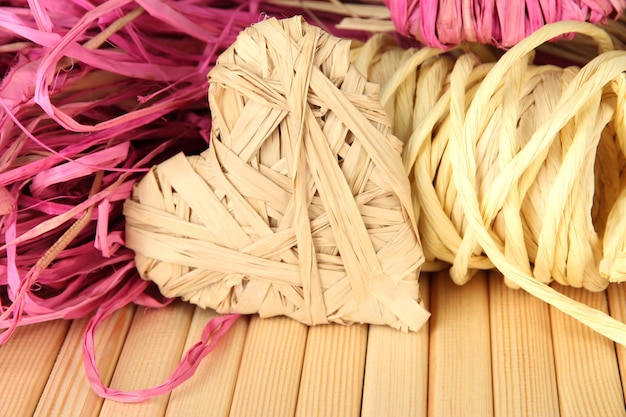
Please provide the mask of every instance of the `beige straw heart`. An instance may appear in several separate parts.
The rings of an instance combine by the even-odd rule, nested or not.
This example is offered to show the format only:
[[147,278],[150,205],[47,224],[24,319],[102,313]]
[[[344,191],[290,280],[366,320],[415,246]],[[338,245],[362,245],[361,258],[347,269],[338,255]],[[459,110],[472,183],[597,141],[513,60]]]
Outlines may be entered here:
[[409,183],[401,162],[402,143],[392,134],[389,121],[378,99],[378,86],[369,82],[350,63],[350,41],[340,40],[304,22],[300,17],[284,20],[268,19],[245,30],[219,60],[210,74],[209,100],[213,121],[211,146],[199,156],[178,155],[153,168],[136,187],[132,199],[126,202],[127,246],[135,250],[137,265],[142,277],[156,282],[165,296],[176,297],[222,312],[257,313],[264,317],[286,315],[309,325],[331,322],[385,324],[403,330],[418,330],[429,317],[419,302],[418,271],[424,259],[416,227]]

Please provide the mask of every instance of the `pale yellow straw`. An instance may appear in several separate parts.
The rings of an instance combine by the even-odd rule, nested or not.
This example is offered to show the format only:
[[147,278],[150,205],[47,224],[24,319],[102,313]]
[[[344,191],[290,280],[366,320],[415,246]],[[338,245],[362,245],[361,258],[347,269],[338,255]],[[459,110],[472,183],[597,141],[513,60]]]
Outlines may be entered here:
[[[477,270],[496,267],[504,274],[509,285],[519,287],[565,312],[602,334],[622,344],[626,344],[626,326],[603,313],[566,297],[545,284],[553,280],[565,285],[601,290],[611,282],[626,281],[626,223],[625,126],[624,119],[626,51],[614,51],[609,34],[591,24],[560,22],[543,28],[511,49],[496,62],[485,62],[484,56],[467,48],[449,53],[427,48],[400,54],[397,47],[378,38],[353,49],[354,59],[371,80],[381,83],[381,101],[395,122],[397,135],[405,142],[404,166],[412,181],[420,234],[426,258],[425,270],[436,270],[451,265],[450,275],[459,284],[466,283]],[[548,40],[568,32],[584,33],[598,44],[599,56],[582,68],[532,65],[533,50]],[[398,120],[411,121],[410,129],[398,129]],[[412,86],[409,98],[405,88],[407,84]]]

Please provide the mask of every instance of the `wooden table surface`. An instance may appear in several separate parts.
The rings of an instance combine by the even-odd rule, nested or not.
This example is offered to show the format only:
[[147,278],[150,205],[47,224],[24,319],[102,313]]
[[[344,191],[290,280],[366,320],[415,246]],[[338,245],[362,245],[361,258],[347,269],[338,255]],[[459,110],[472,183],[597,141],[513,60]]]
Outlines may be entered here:
[[[194,377],[168,395],[137,404],[123,404],[97,398],[85,380],[80,346],[87,321],[60,321],[20,328],[7,345],[0,347],[0,416],[116,416],[448,416],[626,416],[623,385],[625,360],[625,350],[521,291],[507,289],[498,273],[479,274],[465,287],[454,286],[445,272],[422,279],[423,293],[433,315],[426,329],[414,334],[403,334],[387,327],[359,325],[349,326],[330,325],[310,328],[286,318],[261,320],[257,317],[240,319],[201,365]],[[216,314],[182,303],[158,310],[128,307],[118,313],[97,331],[97,352],[101,374],[114,388],[131,390],[158,384],[168,377],[185,348],[196,342],[205,323]],[[626,287],[615,285],[600,294],[556,286],[566,294],[626,321]]]

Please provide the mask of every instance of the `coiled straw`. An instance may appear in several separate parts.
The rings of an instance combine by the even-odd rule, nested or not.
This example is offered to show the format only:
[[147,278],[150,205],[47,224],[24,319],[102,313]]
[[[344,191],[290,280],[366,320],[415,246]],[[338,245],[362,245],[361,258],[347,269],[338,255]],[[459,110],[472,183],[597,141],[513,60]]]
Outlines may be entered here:
[[[429,48],[405,51],[394,46],[390,39],[378,37],[353,50],[356,66],[374,81],[382,83],[381,100],[395,127],[395,132],[405,143],[403,158],[406,171],[411,178],[418,224],[426,259],[423,271],[450,268],[452,279],[459,284],[467,282],[476,270],[496,267],[504,274],[509,285],[521,288],[576,318],[600,333],[622,344],[626,344],[626,326],[607,315],[568,298],[547,285],[551,281],[592,290],[603,290],[609,283],[625,281],[626,239],[626,177],[624,173],[626,145],[626,127],[624,119],[626,52],[614,50],[608,33],[588,23],[560,22],[542,28],[507,52],[497,61],[480,47],[457,48],[449,53]],[[532,64],[533,51],[541,44],[560,35],[574,32],[587,35],[597,42],[600,55],[581,68]]]

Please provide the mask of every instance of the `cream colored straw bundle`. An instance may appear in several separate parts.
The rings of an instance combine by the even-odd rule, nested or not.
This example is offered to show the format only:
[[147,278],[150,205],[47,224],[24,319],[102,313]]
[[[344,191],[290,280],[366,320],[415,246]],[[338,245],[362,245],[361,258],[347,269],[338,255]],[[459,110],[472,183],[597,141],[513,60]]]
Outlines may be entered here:
[[258,313],[263,317],[286,315],[307,324],[364,322],[389,325],[402,330],[418,330],[429,316],[419,303],[418,273],[423,257],[412,206],[409,180],[402,167],[400,141],[391,134],[391,127],[378,98],[378,86],[368,82],[350,63],[350,42],[336,38],[296,18],[280,21],[270,18],[243,31],[231,48],[222,54],[210,75],[209,101],[212,114],[211,147],[199,156],[179,155],[155,167],[135,188],[133,199],[126,202],[127,245],[135,250],[137,265],[142,277],[156,282],[165,296],[179,296],[201,306],[216,308],[219,312]]
[[[389,38],[377,37],[352,51],[356,65],[370,80],[381,83],[381,99],[399,137],[405,142],[403,157],[405,169],[411,180],[418,223],[426,259],[423,271],[449,268],[453,279],[458,284],[466,283],[476,270],[497,267],[506,277],[508,285],[519,286],[577,318],[602,333],[622,343],[626,343],[626,328],[609,317],[565,297],[545,285],[553,280],[565,285],[601,291],[611,282],[626,281],[626,124],[625,51],[613,51],[609,35],[590,24],[562,22],[543,28],[510,50],[496,62],[484,49],[458,49],[447,55],[438,49],[400,50]],[[567,32],[579,32],[595,39],[601,54],[582,68],[532,65],[533,50],[544,42]]]

